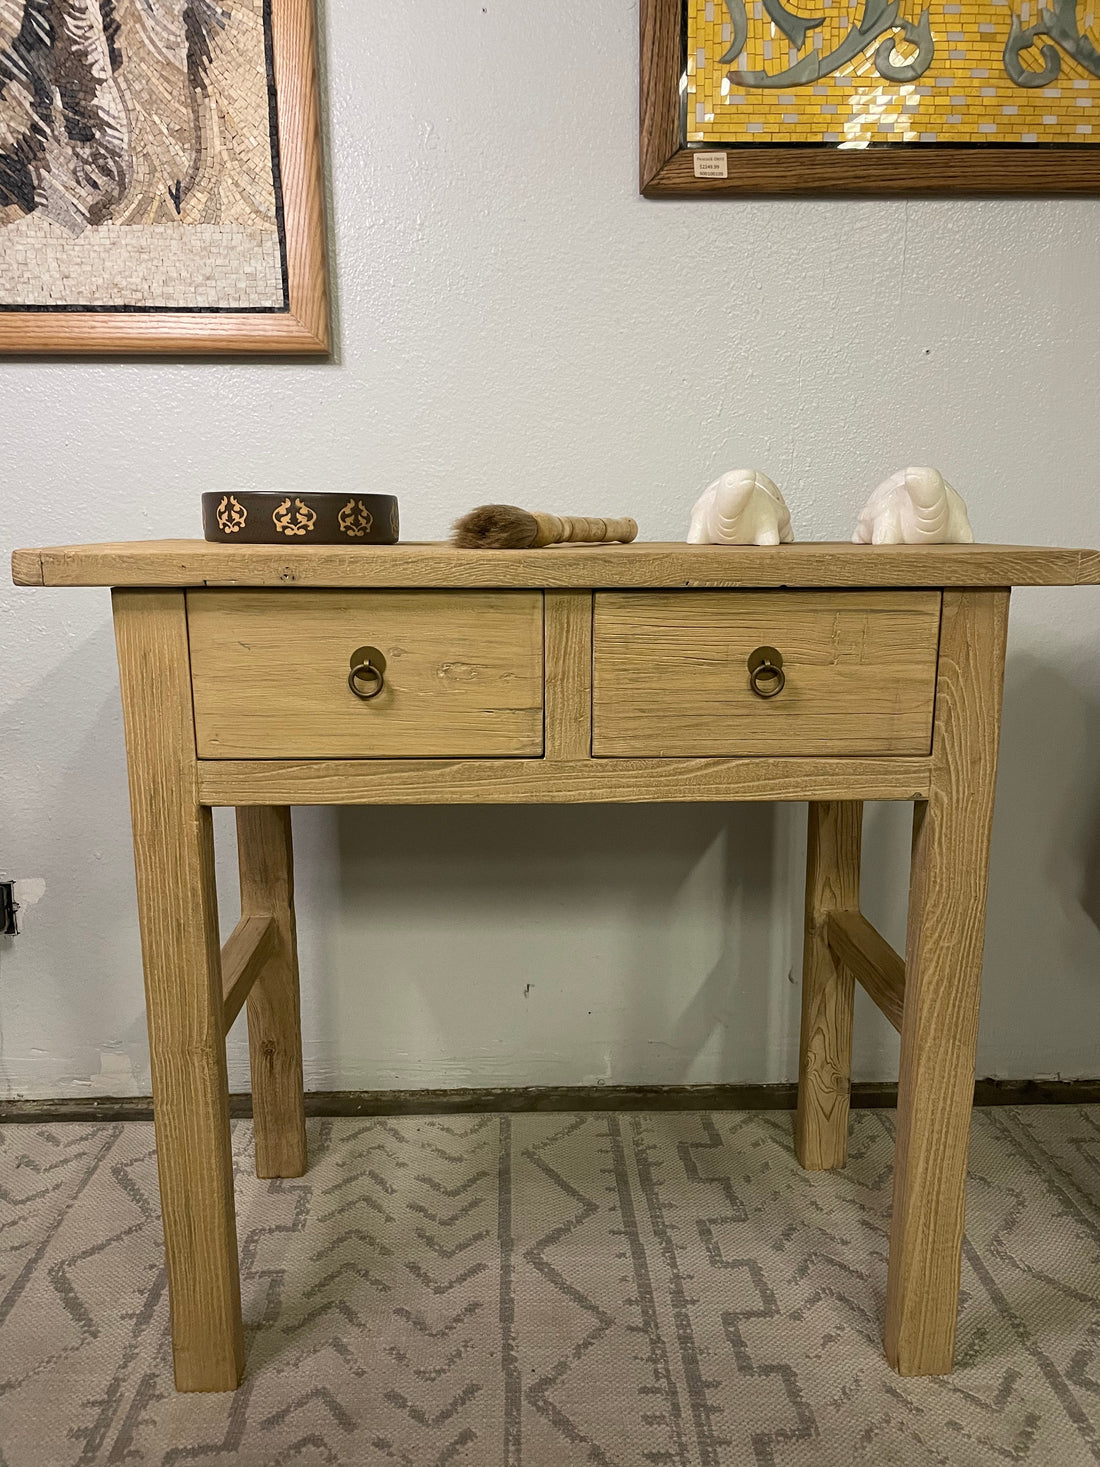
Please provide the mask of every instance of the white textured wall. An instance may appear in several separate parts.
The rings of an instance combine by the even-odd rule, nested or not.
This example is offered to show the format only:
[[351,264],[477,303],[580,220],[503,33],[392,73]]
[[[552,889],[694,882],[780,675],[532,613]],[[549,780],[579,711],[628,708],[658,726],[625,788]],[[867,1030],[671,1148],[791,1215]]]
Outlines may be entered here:
[[[799,538],[840,538],[876,477],[909,461],[939,463],[967,497],[980,539],[1100,544],[1100,201],[644,201],[636,195],[636,8],[627,2],[365,4],[328,0],[323,9],[338,353],[331,365],[108,362],[0,364],[0,470],[8,545],[197,534],[200,489],[315,485],[397,491],[407,538],[441,537],[457,512],[491,497],[574,511],[635,513],[645,539],[682,536],[691,497],[723,467],[760,465],[788,494]],[[795,1076],[804,812],[797,807],[302,810],[296,813],[307,1082],[315,1088],[592,1082],[773,1081]],[[148,1073],[116,676],[106,592],[8,589],[0,606],[4,874],[46,883],[17,940],[1,940],[0,1067],[8,1094],[41,1096],[147,1091]],[[1100,591],[1019,591],[1013,606],[979,1072],[1007,1076],[1100,1074]],[[908,809],[868,807],[866,908],[896,943],[903,939]],[[891,1032],[860,996],[856,1075],[891,1078],[897,1056]],[[242,1029],[230,1044],[233,1084],[247,1083]],[[232,849],[223,860],[225,918],[232,922]]]

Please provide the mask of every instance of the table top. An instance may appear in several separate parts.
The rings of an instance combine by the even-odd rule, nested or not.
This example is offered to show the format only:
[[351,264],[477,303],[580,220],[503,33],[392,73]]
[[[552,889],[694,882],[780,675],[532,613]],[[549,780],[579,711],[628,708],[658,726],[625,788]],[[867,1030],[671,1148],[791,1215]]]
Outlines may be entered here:
[[865,546],[842,542],[799,543],[774,547],[690,545],[680,542],[636,542],[630,545],[558,546],[532,550],[459,550],[446,543],[405,543],[394,546],[243,546],[182,539],[59,546],[15,551],[12,558],[13,581],[24,586],[497,588],[576,588],[799,587],[807,588],[992,586],[1100,584],[1100,550],[1000,545]]

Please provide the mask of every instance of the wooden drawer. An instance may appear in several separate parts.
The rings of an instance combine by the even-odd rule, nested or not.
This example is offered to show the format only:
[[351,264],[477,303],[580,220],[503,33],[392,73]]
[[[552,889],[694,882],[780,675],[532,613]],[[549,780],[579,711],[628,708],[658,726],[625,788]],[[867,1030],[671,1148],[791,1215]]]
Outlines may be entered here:
[[[261,758],[538,756],[543,750],[543,609],[541,592],[338,590],[198,590],[187,596],[197,751],[203,758]],[[377,696],[364,702],[348,686],[351,653],[363,646],[377,647],[386,657],[385,686]]]
[[[598,756],[819,755],[927,755],[930,751],[941,599],[938,591],[872,592],[705,591],[601,593],[595,595],[593,661],[593,753]],[[748,656],[761,645],[781,652],[786,683],[779,695],[766,699],[751,691]]]

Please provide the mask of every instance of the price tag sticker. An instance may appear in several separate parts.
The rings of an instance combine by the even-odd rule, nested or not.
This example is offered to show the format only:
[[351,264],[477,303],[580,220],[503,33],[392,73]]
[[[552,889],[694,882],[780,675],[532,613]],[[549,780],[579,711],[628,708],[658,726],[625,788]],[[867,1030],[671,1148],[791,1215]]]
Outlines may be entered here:
[[726,152],[703,152],[697,151],[693,153],[694,175],[697,178],[728,178]]

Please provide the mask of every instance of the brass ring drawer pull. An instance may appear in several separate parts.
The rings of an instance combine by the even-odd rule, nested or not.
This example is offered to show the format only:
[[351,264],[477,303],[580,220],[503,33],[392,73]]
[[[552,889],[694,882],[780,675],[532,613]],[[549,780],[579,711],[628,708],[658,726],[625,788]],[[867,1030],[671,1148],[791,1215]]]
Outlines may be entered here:
[[350,657],[350,671],[348,675],[348,686],[355,695],[364,701],[372,699],[383,691],[385,683],[386,658],[378,649],[370,646],[357,648]]
[[759,646],[748,657],[749,680],[752,691],[761,698],[772,698],[781,692],[785,685],[785,675],[782,669],[783,657],[775,648],[767,646]]

